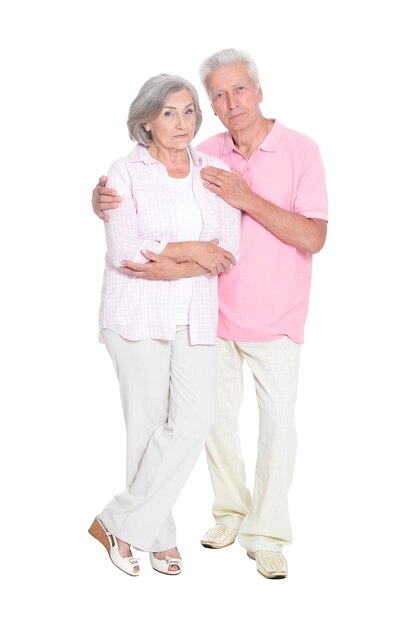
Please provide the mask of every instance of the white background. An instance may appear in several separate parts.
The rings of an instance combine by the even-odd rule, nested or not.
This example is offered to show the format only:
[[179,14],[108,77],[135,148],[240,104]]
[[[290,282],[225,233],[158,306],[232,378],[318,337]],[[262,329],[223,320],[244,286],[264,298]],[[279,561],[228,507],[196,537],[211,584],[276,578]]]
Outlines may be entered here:
[[[1,439],[2,511],[1,566],[9,582],[2,608],[9,611],[6,624],[219,624],[258,623],[341,625],[381,623],[415,624],[416,540],[415,481],[416,358],[415,257],[416,166],[415,29],[411,2],[360,1],[193,2],[40,2],[17,2],[2,15],[1,220],[2,435]],[[97,340],[97,318],[104,254],[103,226],[90,212],[91,189],[112,161],[132,150],[125,125],[128,107],[144,80],[157,72],[179,73],[198,85],[198,64],[213,51],[231,46],[249,49],[259,65],[264,93],[263,113],[313,137],[319,143],[326,167],[331,213],[326,248],[315,258],[311,305],[303,351],[297,410],[299,450],[291,497],[294,543],[286,552],[290,571],[287,581],[265,581],[238,544],[221,551],[202,550],[198,540],[211,523],[212,494],[203,453],[175,508],[179,545],[185,560],[183,575],[173,578],[156,574],[143,554],[140,579],[130,579],[112,566],[104,550],[86,532],[93,517],[124,484],[124,430],[116,378],[106,350]],[[256,405],[249,373],[241,419],[249,485],[252,481],[257,431]],[[202,93],[205,119],[197,140],[221,130]]]

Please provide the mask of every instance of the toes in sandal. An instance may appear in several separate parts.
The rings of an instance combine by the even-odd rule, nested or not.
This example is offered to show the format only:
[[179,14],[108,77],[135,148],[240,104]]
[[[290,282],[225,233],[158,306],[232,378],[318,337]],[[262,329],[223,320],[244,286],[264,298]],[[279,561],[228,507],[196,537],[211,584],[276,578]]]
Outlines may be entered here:
[[[177,575],[181,573],[182,569],[182,559],[180,558],[165,557],[164,559],[157,559],[151,551],[149,554],[151,564],[153,569],[161,573],[169,575]],[[169,567],[174,565],[179,568],[176,570],[170,570]]]
[[[139,576],[138,559],[131,557],[122,557],[119,552],[117,541],[116,537],[106,530],[100,521],[97,516],[88,531],[93,537],[103,544],[106,549],[113,564],[128,575],[133,576]],[[137,566],[137,571],[134,570]]]

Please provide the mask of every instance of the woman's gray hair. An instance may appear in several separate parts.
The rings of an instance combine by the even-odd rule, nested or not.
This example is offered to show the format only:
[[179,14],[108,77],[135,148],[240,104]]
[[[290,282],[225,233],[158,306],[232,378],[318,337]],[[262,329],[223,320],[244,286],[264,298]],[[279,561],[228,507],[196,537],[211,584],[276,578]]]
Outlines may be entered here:
[[200,66],[200,77],[203,84],[209,97],[211,97],[207,84],[207,79],[210,73],[218,69],[229,65],[242,64],[246,67],[249,75],[256,88],[260,88],[260,82],[258,69],[253,59],[249,53],[243,50],[239,50],[234,48],[219,50],[203,61],[203,62]]
[[197,92],[194,86],[186,80],[176,75],[164,74],[160,74],[152,77],[144,83],[135,99],[133,101],[130,106],[127,122],[130,138],[145,146],[151,145],[152,141],[151,133],[145,130],[144,125],[154,119],[161,113],[168,95],[183,90],[189,91],[191,95],[196,115],[196,120],[194,136],[197,134],[202,122],[202,115]]

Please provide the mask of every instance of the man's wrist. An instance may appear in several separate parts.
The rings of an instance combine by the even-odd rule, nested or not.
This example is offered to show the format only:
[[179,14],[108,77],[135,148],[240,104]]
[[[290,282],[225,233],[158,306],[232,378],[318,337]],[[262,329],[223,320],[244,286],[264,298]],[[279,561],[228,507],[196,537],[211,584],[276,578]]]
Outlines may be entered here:
[[239,209],[249,214],[254,213],[258,213],[262,206],[263,198],[259,195],[251,191],[249,196],[248,194],[248,199]]

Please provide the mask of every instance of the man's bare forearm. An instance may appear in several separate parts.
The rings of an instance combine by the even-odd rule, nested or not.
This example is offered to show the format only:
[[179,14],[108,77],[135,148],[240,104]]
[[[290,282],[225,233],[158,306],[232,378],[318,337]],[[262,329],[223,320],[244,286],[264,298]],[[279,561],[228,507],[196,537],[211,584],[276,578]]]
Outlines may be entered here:
[[262,225],[283,242],[305,251],[313,254],[321,250],[325,242],[327,230],[327,220],[306,217],[300,214],[287,211],[265,199],[251,190],[246,181],[236,172],[229,172],[213,167],[204,167],[201,172],[205,187],[211,190],[232,206],[248,214]]
[[325,243],[327,230],[327,224],[326,220],[309,218],[299,214],[284,210],[256,194],[252,194],[252,202],[248,203],[243,210],[266,228],[283,242],[311,253],[313,254],[319,252]]

